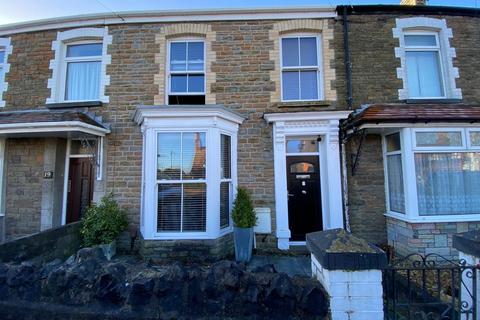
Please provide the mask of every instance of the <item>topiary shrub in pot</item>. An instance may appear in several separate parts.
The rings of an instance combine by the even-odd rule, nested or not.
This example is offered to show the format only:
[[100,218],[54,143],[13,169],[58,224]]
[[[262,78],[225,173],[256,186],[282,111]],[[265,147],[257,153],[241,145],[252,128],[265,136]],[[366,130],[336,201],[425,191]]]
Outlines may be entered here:
[[235,255],[237,262],[249,262],[251,258],[252,254],[254,235],[253,228],[257,222],[257,218],[254,210],[252,201],[248,192],[245,188],[239,187],[237,190],[236,198],[233,204],[232,217],[234,224],[234,233]]
[[82,221],[81,234],[83,238],[83,244],[88,247],[99,246],[103,251],[109,261],[116,253],[116,239],[128,226],[128,220],[125,211],[120,208],[112,193],[110,193],[102,198],[99,204],[93,204],[87,209]]

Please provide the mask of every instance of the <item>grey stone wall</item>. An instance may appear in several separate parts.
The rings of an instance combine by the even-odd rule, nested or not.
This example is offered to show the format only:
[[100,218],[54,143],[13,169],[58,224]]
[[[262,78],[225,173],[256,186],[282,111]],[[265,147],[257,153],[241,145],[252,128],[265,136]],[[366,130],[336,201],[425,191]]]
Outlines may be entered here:
[[81,223],[77,222],[37,233],[32,235],[7,242],[0,245],[0,262],[32,260],[33,259],[45,262],[53,260],[57,258],[61,259],[65,259],[76,252],[80,247],[81,240],[80,233]]
[[208,262],[217,261],[226,258],[230,258],[234,255],[233,233],[229,233],[217,239],[201,240],[145,240],[140,237],[140,255],[146,259],[160,260],[172,260],[188,262]]
[[418,253],[423,255],[433,253],[439,254],[450,259],[458,259],[458,251],[452,247],[452,235],[458,233],[480,229],[480,222],[421,223],[412,224],[392,218],[388,217],[387,224],[388,244],[394,247],[396,252],[401,256],[405,256],[411,253]]

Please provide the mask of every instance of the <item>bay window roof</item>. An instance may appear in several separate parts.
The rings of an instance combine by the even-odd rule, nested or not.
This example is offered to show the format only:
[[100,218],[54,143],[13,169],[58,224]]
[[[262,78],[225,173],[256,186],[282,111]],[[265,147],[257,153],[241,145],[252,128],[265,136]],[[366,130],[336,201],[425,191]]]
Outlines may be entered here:
[[480,122],[480,105],[456,104],[407,104],[393,103],[391,104],[374,104],[364,106],[351,114],[349,118],[343,122],[342,127],[347,130],[355,128],[359,129],[363,128],[372,127],[392,126],[392,124],[410,123],[428,123],[432,122],[441,123],[453,122],[458,123],[473,123]]

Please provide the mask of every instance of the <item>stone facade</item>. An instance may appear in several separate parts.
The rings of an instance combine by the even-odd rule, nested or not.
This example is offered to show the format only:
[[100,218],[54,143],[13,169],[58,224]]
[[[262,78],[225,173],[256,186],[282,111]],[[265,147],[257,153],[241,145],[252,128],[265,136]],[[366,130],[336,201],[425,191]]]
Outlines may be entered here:
[[[453,66],[459,69],[459,78],[455,79],[456,87],[461,89],[463,98],[461,102],[467,104],[480,104],[480,92],[477,83],[480,67],[480,61],[476,58],[480,52],[480,41],[476,40],[475,35],[480,25],[480,19],[459,14],[441,16],[428,14],[407,14],[393,10],[387,11],[378,10],[373,12],[348,14],[350,59],[352,66],[353,108],[356,109],[365,104],[378,103],[399,103],[399,90],[403,88],[402,80],[397,77],[397,69],[401,67],[401,62],[395,55],[395,48],[399,46],[399,39],[394,37],[393,30],[396,26],[396,19],[422,16],[446,20],[447,27],[452,29],[453,37],[449,39],[451,47],[455,49],[457,55],[453,60]],[[436,250],[440,253],[449,256],[457,255],[451,248],[451,234],[465,228],[472,229],[480,227],[477,223],[453,223],[411,224],[391,219],[387,221],[388,229],[385,228],[385,192],[381,137],[378,131],[367,135],[362,147],[355,175],[351,175],[352,157],[357,151],[358,136],[351,139],[346,143],[346,151],[348,187],[348,205],[351,228],[352,232],[372,242],[379,244],[386,243],[388,233],[388,243],[395,246],[397,252],[404,255],[410,252],[430,253]],[[336,20],[334,38],[336,58],[336,71],[338,80],[345,79],[345,67],[343,63],[343,18]],[[339,102],[343,102],[345,83],[337,80],[337,90],[340,95]],[[445,244],[445,236],[448,240]]]
[[461,222],[439,223],[409,223],[393,218],[387,217],[387,224],[388,244],[394,247],[396,252],[402,256],[412,253],[418,253],[423,255],[433,253],[439,254],[449,259],[458,259],[458,251],[452,247],[452,236],[457,233],[480,229],[480,222]]
[[5,215],[6,239],[16,238],[23,235],[34,233],[40,231],[43,172],[44,150],[44,139],[8,139],[6,143],[6,171],[6,211]]

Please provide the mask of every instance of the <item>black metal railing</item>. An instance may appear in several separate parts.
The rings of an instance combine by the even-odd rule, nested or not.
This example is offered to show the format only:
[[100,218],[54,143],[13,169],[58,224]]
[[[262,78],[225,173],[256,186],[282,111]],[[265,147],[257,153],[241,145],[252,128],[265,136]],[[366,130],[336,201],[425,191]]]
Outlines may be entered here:
[[436,254],[430,254],[423,256],[419,254],[412,254],[389,265],[383,272],[383,280],[385,307],[385,318],[389,320],[411,320],[415,319],[436,320],[452,320],[456,319],[467,320],[477,320],[477,280],[480,266],[468,265],[465,260],[454,261]]

